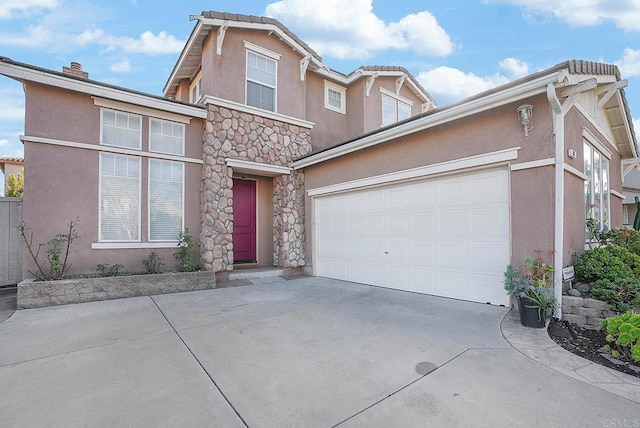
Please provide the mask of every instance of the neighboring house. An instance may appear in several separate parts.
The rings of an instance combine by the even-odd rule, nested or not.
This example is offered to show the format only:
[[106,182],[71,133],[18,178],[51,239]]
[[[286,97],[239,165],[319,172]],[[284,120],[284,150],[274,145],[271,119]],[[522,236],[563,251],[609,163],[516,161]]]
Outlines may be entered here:
[[[89,80],[85,77],[56,72],[0,58],[0,73],[23,82],[26,95],[25,154],[28,164],[23,216],[40,240],[56,235],[71,218],[80,217],[80,238],[72,255],[75,272],[94,270],[97,263],[122,263],[127,270],[143,269],[141,262],[152,250],[171,261],[177,232],[186,227],[198,241],[201,266],[224,277],[238,262],[275,266],[316,275],[493,304],[509,304],[501,283],[506,265],[538,249],[555,251],[558,270],[584,249],[586,217],[595,217],[600,228],[623,226],[622,159],[637,158],[637,147],[618,69],[611,65],[572,60],[438,110],[429,95],[406,70],[398,67],[365,66],[347,75],[328,69],[314,51],[274,19],[204,11],[197,23],[167,82],[162,98]],[[65,168],[45,168],[52,163]]]
[[8,189],[8,179],[10,175],[17,175],[24,171],[24,159],[17,157],[0,157],[0,171],[2,171],[4,175],[4,193],[6,196]]
[[633,228],[634,222],[638,208],[635,198],[638,197],[640,200],[640,170],[638,170],[638,163],[633,160],[633,162],[623,162],[624,173],[623,190],[624,197],[623,206],[623,225],[626,227]]

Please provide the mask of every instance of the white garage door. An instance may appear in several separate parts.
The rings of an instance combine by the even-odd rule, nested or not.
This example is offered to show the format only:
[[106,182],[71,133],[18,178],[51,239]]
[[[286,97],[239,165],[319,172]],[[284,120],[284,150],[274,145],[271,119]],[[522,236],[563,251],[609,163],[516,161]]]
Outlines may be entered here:
[[509,261],[509,204],[508,173],[505,168],[501,168],[362,190],[322,197],[316,200],[316,251],[317,275],[332,278],[422,293],[492,304],[508,304],[508,299],[503,289],[503,273]]

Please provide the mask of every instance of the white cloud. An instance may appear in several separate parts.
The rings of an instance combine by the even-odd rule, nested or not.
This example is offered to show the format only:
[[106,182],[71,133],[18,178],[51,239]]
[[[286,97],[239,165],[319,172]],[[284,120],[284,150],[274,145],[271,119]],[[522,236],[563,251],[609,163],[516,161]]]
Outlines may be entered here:
[[630,48],[626,48],[623,54],[623,58],[615,62],[615,63],[619,68],[622,74],[625,78],[629,77],[640,76],[640,50],[635,50]]
[[361,59],[369,57],[376,52],[392,49],[409,50],[426,56],[446,56],[453,51],[454,45],[449,36],[430,12],[424,11],[408,15],[396,22],[386,23],[373,13],[372,0],[352,0],[348,2],[341,0],[282,0],[268,5],[265,10],[265,15],[277,18],[297,33],[321,54],[341,59]]
[[634,118],[632,119],[633,125],[633,127],[636,134],[636,137],[639,138],[640,136],[640,118]]
[[575,27],[584,26],[592,26],[608,22],[612,22],[619,28],[630,31],[640,31],[640,2],[635,0],[623,1],[590,0],[486,0],[489,2],[510,4],[525,7],[525,14],[530,16],[541,15],[552,16],[556,19]]
[[75,41],[81,46],[94,43],[106,46],[108,50],[120,49],[128,53],[140,53],[153,55],[158,54],[171,54],[181,52],[184,42],[169,34],[162,30],[156,35],[150,31],[146,31],[136,39],[129,37],[120,37],[105,33],[102,29],[96,28],[95,29],[87,30],[75,37]]
[[130,72],[132,69],[128,59],[124,59],[112,65],[110,68],[111,71],[117,73],[123,73]]
[[503,60],[499,63],[499,68],[503,70],[507,73],[514,78],[520,78],[525,76],[529,74],[529,65],[515,58],[510,57]]
[[0,45],[13,46],[28,48],[35,48],[40,47],[46,44],[49,44],[56,39],[56,35],[48,27],[41,25],[33,26],[35,25],[30,25],[24,34],[6,34],[0,33]]
[[0,147],[1,147],[5,146],[9,144],[9,140],[4,139],[0,139]]
[[465,98],[478,93],[509,82],[511,80],[499,73],[489,76],[478,76],[473,73],[466,73],[460,70],[445,66],[441,66],[431,70],[420,72],[417,77],[418,80],[432,96],[438,100],[438,104],[442,106]]
[[39,12],[46,9],[55,9],[59,4],[59,0],[3,0],[0,3],[0,19],[7,19],[19,16],[30,15],[30,14]]

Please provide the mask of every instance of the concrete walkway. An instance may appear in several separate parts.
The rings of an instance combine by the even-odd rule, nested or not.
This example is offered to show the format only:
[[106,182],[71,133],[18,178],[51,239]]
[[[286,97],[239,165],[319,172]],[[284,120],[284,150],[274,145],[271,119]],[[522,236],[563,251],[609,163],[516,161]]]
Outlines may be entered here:
[[506,324],[507,309],[318,278],[295,279],[265,278],[241,287],[18,311],[0,325],[0,425],[11,427],[193,426],[242,427],[319,426],[422,427],[426,426],[525,427],[613,426],[610,422],[640,423],[640,404],[553,369],[514,349],[501,334],[501,321],[505,337],[517,343],[517,328]]
[[551,339],[545,329],[539,329],[523,327],[520,323],[519,315],[512,310],[503,320],[501,327],[505,339],[516,349],[525,355],[544,366],[583,382],[597,387],[640,404],[640,378],[629,375],[595,363],[580,357],[562,348]]

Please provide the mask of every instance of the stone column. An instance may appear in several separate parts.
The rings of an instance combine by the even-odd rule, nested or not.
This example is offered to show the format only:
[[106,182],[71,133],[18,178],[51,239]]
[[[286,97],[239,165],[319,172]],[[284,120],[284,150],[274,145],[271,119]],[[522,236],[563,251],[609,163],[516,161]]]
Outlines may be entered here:
[[279,267],[294,268],[305,266],[305,248],[306,240],[304,220],[305,216],[304,181],[304,173],[296,171],[292,171],[291,175],[285,175],[274,178],[274,192],[273,196],[274,208],[274,264]]

